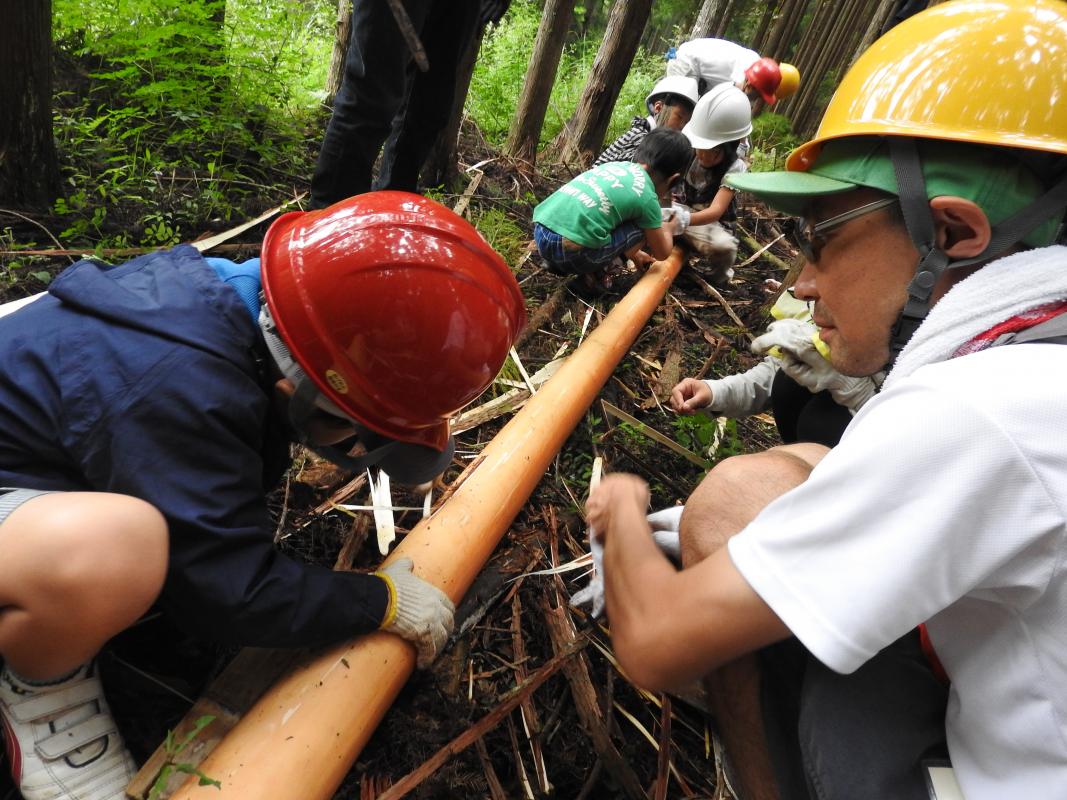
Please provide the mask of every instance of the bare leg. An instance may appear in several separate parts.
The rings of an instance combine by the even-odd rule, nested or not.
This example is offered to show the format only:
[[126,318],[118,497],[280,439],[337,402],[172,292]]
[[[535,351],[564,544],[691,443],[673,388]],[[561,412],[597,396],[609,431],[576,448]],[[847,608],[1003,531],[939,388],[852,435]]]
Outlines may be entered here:
[[32,498],[12,512],[0,526],[0,653],[13,670],[29,680],[47,680],[69,672],[91,658],[109,638],[130,625],[150,606],[162,587],[167,563],[167,529],[163,517],[149,504],[127,496],[101,493],[55,493]]
[[[764,453],[735,457],[722,462],[713,469],[687,501],[680,525],[683,565],[687,567],[702,560],[725,545],[729,538],[741,530],[770,502],[806,480],[812,468],[829,451],[821,445],[797,444],[772,449]],[[733,771],[742,800],[776,800],[778,794],[767,750],[759,701],[760,675],[755,655],[748,655],[722,667],[708,676],[706,682],[708,694]]]

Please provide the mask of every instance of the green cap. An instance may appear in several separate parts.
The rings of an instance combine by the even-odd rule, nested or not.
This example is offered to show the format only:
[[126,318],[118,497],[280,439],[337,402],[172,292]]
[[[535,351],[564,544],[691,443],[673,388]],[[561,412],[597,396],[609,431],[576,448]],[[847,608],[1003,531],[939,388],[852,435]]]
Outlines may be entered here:
[[[880,137],[851,137],[826,141],[815,163],[809,172],[784,171],[732,174],[725,178],[729,187],[752,193],[770,206],[793,216],[802,215],[816,197],[840,193],[866,187],[897,195],[898,189],[887,141]],[[982,208],[993,226],[1029,205],[1044,193],[1045,187],[1032,170],[1007,150],[936,139],[918,139],[928,198],[948,195],[969,199]],[[1054,240],[1059,221],[1056,215],[1033,230],[1022,242],[1031,246],[1045,246]]]

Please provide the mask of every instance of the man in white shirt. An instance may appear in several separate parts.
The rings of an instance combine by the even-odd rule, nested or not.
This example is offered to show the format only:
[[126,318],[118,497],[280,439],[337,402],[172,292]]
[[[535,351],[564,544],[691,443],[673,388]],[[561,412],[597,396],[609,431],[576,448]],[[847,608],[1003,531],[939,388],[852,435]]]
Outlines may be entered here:
[[700,94],[704,94],[720,84],[730,83],[743,90],[751,101],[761,98],[769,105],[795,92],[799,84],[799,74],[793,65],[779,63],[768,57],[762,57],[754,51],[728,40],[713,38],[700,38],[681,43],[668,63],[665,73],[669,76],[686,76],[698,81]]
[[[617,656],[629,675],[645,687],[666,688],[714,673],[718,719],[745,798],[927,798],[925,759],[938,754],[942,734],[962,793],[968,800],[1063,797],[1067,783],[1067,453],[1062,432],[1067,395],[1040,376],[1063,375],[1067,364],[1067,248],[1052,246],[1067,206],[1067,106],[1033,86],[1062,87],[1067,47],[1067,5],[1056,0],[957,0],[914,16],[877,41],[842,79],[815,138],[790,155],[786,172],[734,176],[730,183],[800,217],[797,243],[807,262],[794,291],[809,303],[835,368],[847,375],[867,375],[894,361],[882,392],[864,406],[832,453],[817,445],[794,445],[723,461],[689,498],[681,523],[684,569],[677,573],[654,544],[645,521],[648,487],[632,476],[609,476],[589,499],[589,522],[603,541],[607,607]],[[951,681],[946,700],[920,652],[941,664]],[[760,691],[773,707],[760,715]]]

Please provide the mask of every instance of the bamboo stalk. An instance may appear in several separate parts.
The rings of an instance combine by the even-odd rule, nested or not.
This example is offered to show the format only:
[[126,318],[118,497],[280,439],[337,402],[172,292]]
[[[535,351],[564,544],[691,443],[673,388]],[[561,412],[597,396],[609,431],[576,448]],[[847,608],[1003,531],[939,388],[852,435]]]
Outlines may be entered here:
[[[302,800],[329,799],[412,673],[415,658],[413,647],[396,635],[379,632],[327,649],[316,659],[295,670],[266,693],[200,766],[204,773],[222,782],[222,789],[200,787],[191,779],[174,795],[177,800],[243,798],[290,800],[293,775],[300,775]],[[554,457],[657,306],[682,265],[682,252],[677,248],[667,261],[655,263],[553,377],[485,448],[483,462],[434,516],[420,522],[388,558],[412,557],[417,575],[437,585],[457,602],[462,598]]]

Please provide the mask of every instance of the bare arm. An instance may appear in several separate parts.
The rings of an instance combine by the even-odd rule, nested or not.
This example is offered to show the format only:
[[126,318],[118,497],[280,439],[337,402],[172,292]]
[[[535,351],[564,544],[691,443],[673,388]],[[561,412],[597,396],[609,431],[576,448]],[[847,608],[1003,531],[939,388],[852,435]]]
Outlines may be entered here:
[[648,498],[647,486],[636,476],[618,474],[608,476],[590,498],[587,507],[590,524],[604,540],[604,579],[614,647],[623,667],[635,682],[652,690],[681,686],[744,654],[790,635],[788,629],[744,580],[723,548],[692,567],[678,572],[661,553],[651,537],[645,515]]
[[692,212],[690,219],[690,226],[707,224],[718,221],[727,210],[734,195],[734,190],[724,186],[720,188],[707,208]]
[[648,250],[656,260],[664,260],[670,256],[673,246],[673,240],[672,229],[666,225],[656,228],[643,229]]

